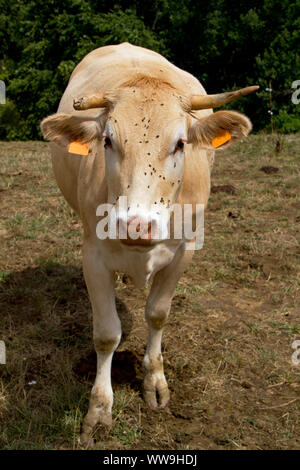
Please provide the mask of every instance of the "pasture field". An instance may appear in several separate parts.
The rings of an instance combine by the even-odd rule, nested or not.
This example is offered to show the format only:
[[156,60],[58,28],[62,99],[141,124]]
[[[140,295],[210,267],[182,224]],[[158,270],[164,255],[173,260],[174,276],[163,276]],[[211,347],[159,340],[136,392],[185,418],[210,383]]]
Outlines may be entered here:
[[[163,341],[165,371],[171,393],[171,400],[168,408],[158,413],[148,409],[141,396],[142,362],[147,334],[143,311],[148,287],[139,291],[121,274],[116,277],[117,304],[123,327],[123,338],[114,358],[112,371],[115,402],[113,410],[114,426],[110,432],[99,428],[96,433],[99,449],[300,449],[300,366],[292,361],[292,343],[300,338],[299,272],[300,176],[300,134],[282,137],[276,142],[277,136],[260,134],[252,136],[228,150],[217,153],[212,176],[213,190],[206,213],[204,247],[195,254],[193,262],[178,283]],[[48,144],[41,142],[5,142],[1,144],[0,195],[0,340],[6,341],[7,365],[0,364],[0,449],[77,449],[81,422],[86,411],[95,371],[95,356],[92,343],[91,310],[81,268],[81,229],[79,220],[61,196],[52,173]]]

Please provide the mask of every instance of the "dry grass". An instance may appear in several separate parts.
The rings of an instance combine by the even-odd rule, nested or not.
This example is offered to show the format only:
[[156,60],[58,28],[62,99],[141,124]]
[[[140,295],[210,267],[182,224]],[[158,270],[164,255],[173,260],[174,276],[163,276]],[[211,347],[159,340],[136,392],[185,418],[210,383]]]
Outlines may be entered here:
[[[217,155],[213,176],[213,185],[232,185],[236,191],[212,193],[206,216],[204,248],[195,254],[194,260],[178,284],[169,321],[164,334],[165,369],[171,392],[170,407],[159,414],[147,409],[140,395],[142,377],[141,362],[145,349],[146,331],[143,313],[147,290],[140,291],[118,278],[115,285],[123,328],[123,341],[115,355],[113,377],[115,394],[114,427],[110,434],[99,429],[101,440],[98,448],[125,449],[297,449],[300,443],[299,408],[300,368],[291,361],[293,340],[300,339],[299,281],[299,136],[285,136],[281,153],[276,154],[274,137],[261,134]],[[0,365],[0,447],[7,449],[76,449],[82,419],[87,409],[88,399],[95,370],[95,357],[92,350],[90,306],[81,271],[81,224],[60,195],[52,175],[48,146],[40,142],[1,143],[0,297],[0,339],[6,341],[7,365]],[[267,174],[260,170],[265,165],[280,169],[275,173]]]

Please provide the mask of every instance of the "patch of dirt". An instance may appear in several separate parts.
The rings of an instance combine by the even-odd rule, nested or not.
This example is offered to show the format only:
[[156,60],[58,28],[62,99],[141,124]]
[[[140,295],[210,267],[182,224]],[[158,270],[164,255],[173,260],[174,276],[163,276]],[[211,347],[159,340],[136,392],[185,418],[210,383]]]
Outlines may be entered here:
[[231,185],[217,185],[219,186],[213,185],[211,188],[211,193],[216,193],[223,192],[229,194],[234,194],[236,193],[236,189]]
[[273,255],[266,255],[262,256],[256,256],[252,257],[249,264],[250,268],[259,268],[263,273],[266,279],[272,278],[277,275],[282,275],[282,273],[290,274],[292,271],[292,269],[286,261],[287,260],[280,260],[276,259]]
[[278,172],[280,170],[276,167],[270,166],[264,166],[260,168],[260,171],[262,171],[267,174],[274,174]]
[[[114,385],[119,384],[127,384],[135,390],[141,390],[143,375],[142,364],[143,356],[131,351],[125,350],[117,351],[114,354],[112,364],[112,381]],[[78,379],[88,383],[92,385],[95,379],[96,373],[97,358],[94,350],[91,350],[74,365],[73,370]]]
[[231,210],[233,211],[229,211],[227,215],[230,218],[236,219],[240,217],[240,212],[237,210]]

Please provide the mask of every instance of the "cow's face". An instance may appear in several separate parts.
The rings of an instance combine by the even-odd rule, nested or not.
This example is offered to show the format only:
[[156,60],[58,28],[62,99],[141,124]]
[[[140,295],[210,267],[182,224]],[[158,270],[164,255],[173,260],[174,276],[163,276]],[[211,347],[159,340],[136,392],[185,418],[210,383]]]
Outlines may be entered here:
[[[190,114],[192,97],[186,97],[166,83],[148,77],[125,84],[117,90],[102,97],[101,107],[106,106],[106,112],[99,118],[92,118],[62,114],[58,114],[45,119],[42,124],[42,130],[45,137],[63,146],[67,146],[72,140],[86,142],[90,148],[105,147],[106,178],[108,190],[108,203],[113,204],[116,210],[117,225],[122,232],[123,243],[148,245],[168,237],[168,225],[171,206],[176,202],[184,177],[184,166],[185,150],[188,145],[195,145],[209,149],[227,146],[247,135],[251,128],[250,121],[243,115],[230,111],[220,111],[213,114],[208,114],[196,119]],[[86,99],[94,107],[99,95]],[[134,240],[131,239],[129,225],[133,225]],[[127,236],[124,240],[124,230]],[[138,231],[140,236],[136,237]]]
[[[164,238],[167,234],[167,226],[170,206],[176,202],[184,177],[184,152],[188,136],[187,116],[184,112],[177,96],[171,94],[170,90],[161,92],[133,87],[122,91],[116,104],[112,107],[105,124],[103,133],[106,167],[106,177],[108,188],[108,202],[117,205],[119,223],[124,225],[128,221],[140,222],[141,228],[151,222],[152,233],[147,233],[148,239],[153,238],[155,232],[160,230],[160,234],[156,233],[157,238]],[[121,196],[126,197],[127,208],[124,207],[124,199],[119,203]]]

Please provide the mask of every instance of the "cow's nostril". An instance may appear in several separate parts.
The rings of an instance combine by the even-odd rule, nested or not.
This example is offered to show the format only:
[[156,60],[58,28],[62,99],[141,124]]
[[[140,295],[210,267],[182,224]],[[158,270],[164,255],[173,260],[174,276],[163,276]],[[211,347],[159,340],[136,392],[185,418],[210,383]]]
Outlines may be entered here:
[[154,230],[155,221],[151,220],[149,222],[149,218],[144,218],[133,216],[128,219],[117,218],[117,228],[118,238],[122,240],[126,244],[145,244],[150,243],[153,237],[155,229]]
[[132,216],[127,218],[126,217],[117,217],[116,222],[116,228],[117,238],[125,244],[130,245],[151,245],[153,240],[157,239],[158,231],[158,226],[156,220],[148,217],[142,218],[138,216]]

